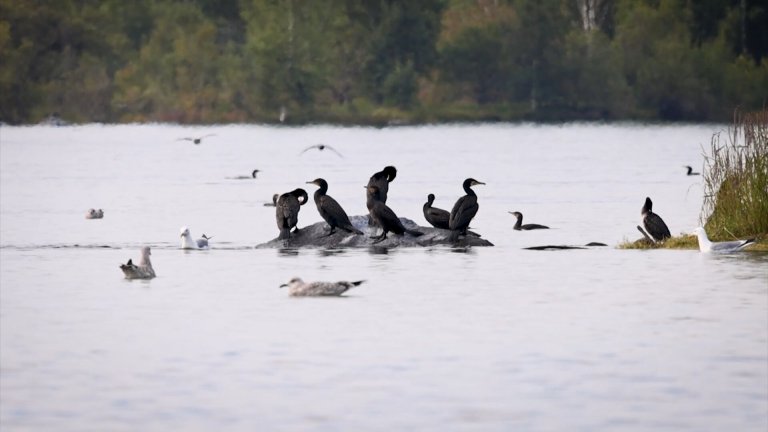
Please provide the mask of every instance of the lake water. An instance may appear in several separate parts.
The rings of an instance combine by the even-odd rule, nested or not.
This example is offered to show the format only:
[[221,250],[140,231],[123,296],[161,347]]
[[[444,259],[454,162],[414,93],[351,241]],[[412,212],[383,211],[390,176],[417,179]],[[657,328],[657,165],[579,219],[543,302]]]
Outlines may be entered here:
[[[0,128],[0,429],[6,431],[339,430],[500,431],[766,431],[768,422],[768,255],[753,253],[712,256],[693,251],[628,251],[614,249],[619,242],[636,239],[642,201],[649,195],[674,235],[697,227],[703,191],[700,177],[685,177],[683,164],[702,169],[702,150],[722,125],[661,126],[574,124],[560,126],[496,125],[372,128],[152,125]],[[475,187],[481,208],[471,227],[497,246],[464,250],[439,247],[420,249],[289,250],[253,249],[278,235],[273,208],[262,206],[275,193],[303,187],[311,194],[316,188],[304,182],[323,176],[330,184],[329,191],[351,215],[366,213],[363,184],[386,165],[396,165],[399,174],[390,187],[388,204],[400,215],[426,225],[420,210],[428,193],[435,193],[437,207],[451,209],[467,176],[488,184]],[[291,298],[278,286],[295,275],[308,280],[367,280],[341,298]],[[150,281],[126,281],[117,265],[137,256],[142,245],[151,245],[157,277]],[[180,251],[179,227],[187,225],[194,236],[213,235],[211,251]],[[610,247],[563,251],[530,251],[523,247],[554,244],[580,245],[592,241],[606,242]],[[551,231],[513,232],[513,210],[524,212],[526,222],[550,225]],[[299,214],[299,227],[322,220],[311,202]],[[328,151],[301,151],[318,142],[332,145],[344,158]],[[90,208],[104,208],[103,220],[85,220],[84,214]],[[213,134],[198,145],[177,138]],[[256,180],[238,179],[256,168],[262,170]]]

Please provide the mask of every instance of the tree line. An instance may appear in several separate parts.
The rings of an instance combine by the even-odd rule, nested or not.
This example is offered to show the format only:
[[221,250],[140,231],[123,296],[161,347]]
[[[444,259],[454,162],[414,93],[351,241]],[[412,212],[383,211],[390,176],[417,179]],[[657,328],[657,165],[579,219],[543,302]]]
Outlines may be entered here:
[[764,108],[768,94],[768,4],[753,0],[285,0],[0,0],[0,121],[13,124],[38,122],[53,112],[73,122],[145,122],[218,123],[222,122],[361,123],[464,121],[554,121],[573,120],[728,121],[735,109],[752,110]]

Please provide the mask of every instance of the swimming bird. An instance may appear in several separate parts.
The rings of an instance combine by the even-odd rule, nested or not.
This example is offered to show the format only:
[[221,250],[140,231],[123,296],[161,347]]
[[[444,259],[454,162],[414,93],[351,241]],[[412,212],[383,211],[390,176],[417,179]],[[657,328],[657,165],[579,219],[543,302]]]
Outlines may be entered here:
[[348,232],[362,235],[363,233],[352,225],[347,214],[334,198],[326,194],[328,187],[327,181],[321,178],[316,179],[306,183],[310,184],[314,184],[320,187],[314,194],[313,197],[318,210],[321,216],[330,226],[330,232],[326,235],[331,236],[337,227]]
[[407,233],[415,237],[423,235],[422,232],[405,228],[400,220],[394,212],[380,200],[380,193],[377,186],[368,186],[369,198],[367,201],[367,206],[370,216],[377,225],[382,228],[382,234],[370,237],[376,240],[374,244],[385,240],[388,232],[392,232],[398,235],[402,235]]
[[290,192],[286,193],[279,196],[276,202],[276,220],[280,233],[277,239],[290,239],[291,229],[295,228],[294,232],[297,232],[298,214],[302,205],[306,204],[308,197],[307,192],[300,187]]
[[423,206],[423,213],[426,220],[434,227],[444,229],[449,229],[449,222],[450,214],[448,211],[438,208],[432,206],[435,199],[435,195],[430,193],[427,197],[427,202]]
[[687,170],[687,175],[690,176],[700,175],[700,173],[698,172],[693,172],[693,168],[690,166],[686,165],[684,166]]
[[453,231],[452,239],[456,240],[459,235],[466,235],[470,223],[478,211],[479,207],[477,200],[477,196],[471,187],[475,185],[484,185],[485,183],[476,180],[472,178],[467,178],[463,183],[463,188],[466,194],[465,196],[459,198],[455,204],[450,214],[449,221],[449,229]]
[[743,240],[720,242],[711,242],[708,238],[705,230],[702,226],[697,228],[692,232],[697,235],[700,252],[709,253],[707,252],[720,253],[727,253],[739,251],[751,244],[755,242],[755,238]]
[[103,218],[104,214],[103,210],[101,209],[96,210],[92,208],[87,212],[86,213],[85,218],[88,219],[99,219]]
[[351,288],[362,284],[365,280],[350,282],[346,281],[330,282],[313,282],[307,283],[298,277],[293,277],[288,283],[280,285],[280,288],[288,287],[290,296],[339,296]]
[[177,139],[177,141],[186,140],[186,141],[190,141],[197,145],[199,145],[200,144],[202,139],[205,138],[212,136],[214,136],[217,134],[208,134],[203,136],[197,137],[186,137]]
[[251,176],[240,175],[233,177],[231,177],[231,179],[244,180],[256,179],[257,177],[257,173],[261,171],[258,169],[254,169],[252,172]]
[[279,196],[279,194],[273,194],[272,198],[272,202],[268,202],[263,204],[265,206],[275,207]]
[[133,264],[132,259],[129,259],[126,264],[121,264],[120,267],[124,274],[126,279],[150,279],[155,277],[156,275],[151,263],[149,256],[151,255],[150,248],[146,246],[141,248],[141,257],[138,265]]
[[316,144],[311,146],[310,146],[303,150],[300,154],[302,154],[312,149],[316,148],[320,151],[322,151],[326,149],[330,150],[338,155],[338,156],[343,158],[343,156],[336,150],[332,147],[328,145],[322,144]]
[[[378,200],[385,204],[387,200],[388,188],[389,183],[393,181],[397,174],[397,169],[393,166],[385,166],[383,170],[375,173],[371,176],[366,187],[376,186],[378,193]],[[371,190],[367,188],[367,192],[366,196],[367,200],[371,198]]]
[[652,207],[653,203],[649,197],[647,197],[641,211],[643,226],[650,236],[656,241],[662,241],[672,236],[667,226],[664,222],[661,217],[652,211]]
[[180,228],[181,234],[181,249],[208,249],[209,245],[208,240],[213,238],[211,237],[207,237],[204,233],[201,238],[194,241],[192,237],[189,229],[185,226]]
[[522,213],[516,211],[514,212],[507,212],[518,218],[513,228],[515,230],[525,230],[546,229],[550,228],[547,226],[536,224],[522,224],[523,217]]

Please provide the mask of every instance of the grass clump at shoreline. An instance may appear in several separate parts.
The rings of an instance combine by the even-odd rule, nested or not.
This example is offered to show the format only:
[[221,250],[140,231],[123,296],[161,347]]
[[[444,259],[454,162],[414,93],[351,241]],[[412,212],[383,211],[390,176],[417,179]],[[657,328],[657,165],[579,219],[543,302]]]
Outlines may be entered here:
[[[705,163],[703,175],[704,189],[704,197],[700,219],[711,241],[726,241],[750,238],[756,238],[757,242],[746,249],[754,251],[768,251],[768,110],[764,109],[758,112],[743,114],[736,112],[733,124],[728,130],[726,138],[722,138],[720,132],[712,136],[710,154],[704,154]],[[654,243],[645,238],[634,241],[626,240],[617,246],[621,249],[698,249],[698,242],[696,236],[687,234]]]

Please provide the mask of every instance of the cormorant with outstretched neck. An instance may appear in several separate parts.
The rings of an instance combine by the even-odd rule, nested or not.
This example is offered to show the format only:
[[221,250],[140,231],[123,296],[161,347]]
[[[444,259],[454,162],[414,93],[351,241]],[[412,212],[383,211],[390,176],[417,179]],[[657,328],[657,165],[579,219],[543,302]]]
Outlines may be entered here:
[[[367,187],[376,186],[378,190],[378,200],[385,204],[386,204],[388,191],[388,184],[395,179],[397,172],[396,168],[393,166],[386,166],[383,170],[372,175],[369,180]],[[370,189],[367,190],[366,199],[370,199],[371,195]]]
[[459,235],[466,235],[470,223],[472,219],[476,214],[479,208],[477,201],[477,196],[471,187],[475,185],[484,185],[485,183],[476,180],[472,178],[467,178],[463,183],[463,188],[466,193],[466,195],[458,199],[451,212],[449,218],[449,229],[453,231],[452,239],[456,240]]
[[427,197],[427,202],[423,206],[423,213],[426,220],[434,227],[444,229],[449,229],[449,224],[450,214],[448,211],[438,208],[432,206],[435,199],[435,195],[430,193]]
[[298,231],[297,225],[300,206],[305,204],[308,200],[308,195],[306,191],[300,188],[298,188],[290,192],[286,193],[279,196],[276,202],[276,220],[280,233],[277,239],[290,239],[291,228],[295,228],[294,232]]
[[409,234],[416,237],[423,235],[422,232],[405,228],[400,220],[394,212],[380,200],[381,194],[377,186],[367,186],[367,196],[368,194],[367,206],[371,217],[376,224],[381,227],[383,231],[381,235],[370,237],[376,239],[375,243],[385,240],[388,232],[392,232],[398,235],[402,235],[407,232]]
[[350,221],[347,214],[334,198],[326,194],[328,187],[327,181],[321,178],[306,183],[318,185],[319,189],[314,194],[314,200],[321,217],[329,224],[330,228],[328,236],[332,235],[337,227],[348,232],[358,234],[364,234],[354,227]]
[[522,213],[516,211],[514,212],[508,212],[518,219],[513,227],[514,230],[525,230],[546,229],[550,228],[547,226],[536,224],[522,224],[523,217]]
[[671,234],[667,226],[660,216],[652,211],[652,207],[653,203],[649,197],[647,197],[641,211],[642,216],[643,226],[650,236],[656,241],[661,241],[671,237]]

